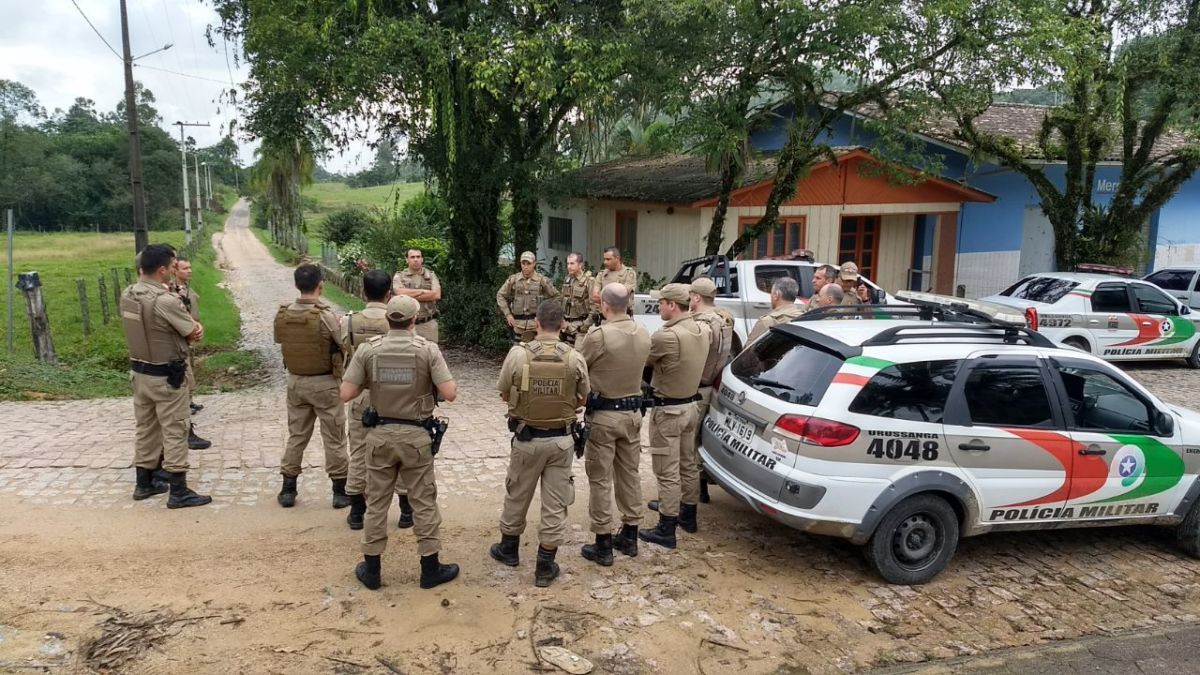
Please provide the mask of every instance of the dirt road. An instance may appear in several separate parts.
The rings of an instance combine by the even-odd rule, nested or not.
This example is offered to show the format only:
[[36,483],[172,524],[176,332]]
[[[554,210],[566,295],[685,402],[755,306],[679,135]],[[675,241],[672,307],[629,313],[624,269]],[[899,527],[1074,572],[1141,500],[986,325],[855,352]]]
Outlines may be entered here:
[[[603,569],[578,557],[578,547],[591,539],[586,526],[587,481],[578,462],[569,543],[559,551],[564,575],[548,590],[532,587],[536,521],[526,530],[519,569],[503,568],[488,557],[502,500],[507,441],[494,391],[495,363],[452,352],[448,360],[460,383],[460,401],[444,408],[452,425],[438,463],[444,560],[462,565],[460,579],[428,592],[417,588],[417,554],[411,531],[395,531],[384,559],[384,588],[365,591],[352,576],[360,538],[328,504],[328,482],[315,463],[303,474],[298,507],[286,511],[275,505],[284,416],[278,375],[251,391],[210,397],[197,421],[212,432],[215,454],[196,453],[191,476],[217,499],[213,506],[169,512],[160,499],[131,502],[129,401],[0,404],[0,539],[0,672],[79,672],[136,655],[117,669],[132,673],[390,673],[527,673],[544,667],[535,648],[559,644],[596,664],[596,673],[832,673],[957,656],[1147,625],[1166,626],[1200,619],[1200,564],[1177,553],[1170,532],[1140,529],[999,535],[965,541],[947,572],[926,587],[889,587],[868,573],[857,549],[838,541],[802,536],[753,514],[718,489],[701,511],[701,533],[681,536],[676,552],[644,544],[640,556]],[[291,295],[290,276],[245,229],[245,211],[238,207],[218,242],[251,344],[273,356],[268,327],[275,306]],[[1194,372],[1151,370],[1145,380],[1173,400],[1200,408]],[[654,493],[647,461],[643,466],[647,496]],[[321,454],[314,444],[305,458],[318,464]]]

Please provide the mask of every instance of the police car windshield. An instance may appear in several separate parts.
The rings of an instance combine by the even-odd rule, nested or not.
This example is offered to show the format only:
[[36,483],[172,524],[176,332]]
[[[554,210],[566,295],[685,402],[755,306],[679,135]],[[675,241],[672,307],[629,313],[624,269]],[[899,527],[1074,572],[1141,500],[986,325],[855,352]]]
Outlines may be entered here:
[[1027,277],[1001,292],[1000,295],[1053,305],[1073,289],[1078,286],[1078,282],[1067,279],[1048,277]]
[[733,375],[746,382],[755,389],[780,400],[790,403],[817,406],[843,362],[839,357],[807,345],[800,339],[781,331],[774,330],[756,341],[732,362],[731,371]]

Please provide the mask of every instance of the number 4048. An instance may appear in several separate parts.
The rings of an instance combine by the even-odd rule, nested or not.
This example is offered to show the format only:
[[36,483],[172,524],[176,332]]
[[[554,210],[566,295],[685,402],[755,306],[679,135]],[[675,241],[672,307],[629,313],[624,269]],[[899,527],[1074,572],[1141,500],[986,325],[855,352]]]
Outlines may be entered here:
[[916,439],[910,440],[873,438],[867,450],[867,454],[879,459],[886,457],[890,459],[897,459],[908,458],[915,460],[933,461],[937,459],[939,454],[939,444],[932,440],[921,441]]

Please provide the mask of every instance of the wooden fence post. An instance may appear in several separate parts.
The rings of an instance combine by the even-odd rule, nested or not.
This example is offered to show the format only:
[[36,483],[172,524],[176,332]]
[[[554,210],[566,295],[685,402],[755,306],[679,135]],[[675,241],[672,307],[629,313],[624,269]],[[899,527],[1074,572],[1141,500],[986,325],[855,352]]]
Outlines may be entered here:
[[133,281],[132,280],[132,273],[130,268],[124,268],[124,278],[126,287],[132,285]]
[[40,279],[37,271],[20,274],[17,286],[25,294],[27,311],[31,328],[31,333],[35,358],[41,361],[52,364],[57,362],[46,312]]
[[102,320],[104,325],[108,325],[110,313],[107,287],[105,277],[102,273],[98,279],[98,292],[100,299],[102,315]]
[[89,310],[88,306],[85,281],[81,278],[77,278],[77,288],[80,305],[83,332],[86,337],[90,336],[91,331]]
[[113,306],[114,314],[119,313],[120,297],[122,287],[120,283],[119,273],[117,268],[110,268],[113,286],[112,290],[113,296]]

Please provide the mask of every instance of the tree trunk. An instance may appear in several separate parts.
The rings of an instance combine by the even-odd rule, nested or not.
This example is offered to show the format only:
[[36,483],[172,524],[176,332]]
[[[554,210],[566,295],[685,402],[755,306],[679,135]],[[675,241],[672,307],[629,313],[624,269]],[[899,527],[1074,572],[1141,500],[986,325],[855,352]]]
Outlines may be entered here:
[[518,254],[525,251],[533,251],[536,256],[541,215],[539,208],[538,190],[534,178],[525,165],[517,165],[514,169],[509,182],[512,205],[512,222],[514,238],[514,253]]
[[738,177],[738,168],[737,159],[731,152],[723,156],[720,169],[721,183],[720,192],[708,233],[705,238],[706,244],[705,255],[717,255],[723,242],[724,225],[731,194]]

